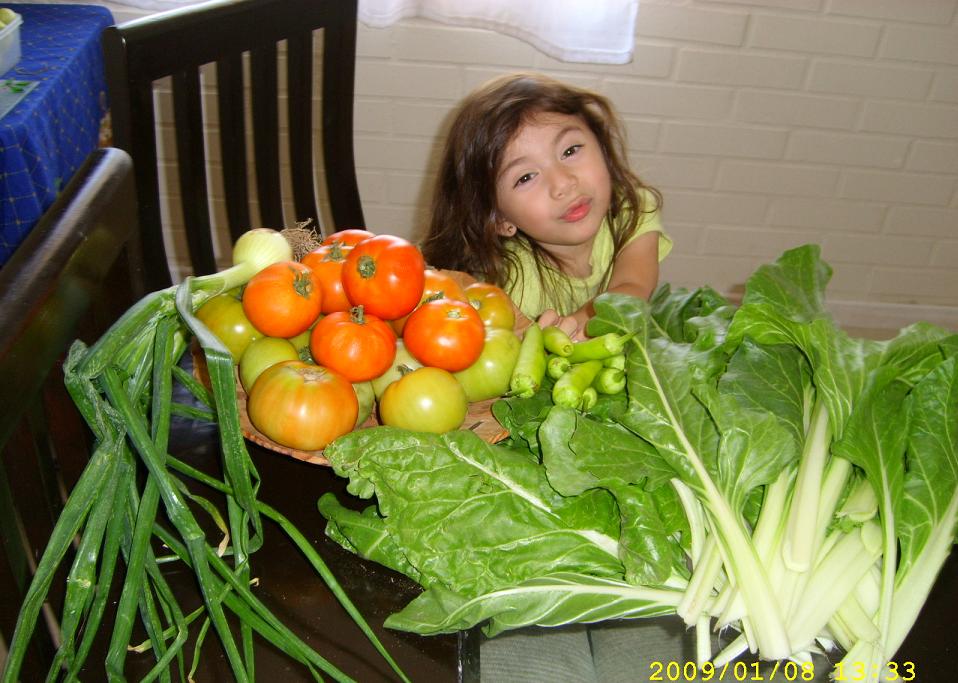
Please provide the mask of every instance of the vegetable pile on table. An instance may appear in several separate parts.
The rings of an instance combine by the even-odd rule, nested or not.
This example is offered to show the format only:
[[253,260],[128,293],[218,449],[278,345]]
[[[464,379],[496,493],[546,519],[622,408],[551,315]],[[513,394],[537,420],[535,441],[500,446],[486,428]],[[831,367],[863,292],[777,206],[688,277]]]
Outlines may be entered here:
[[471,403],[500,396],[508,390],[519,347],[512,304],[507,295],[496,286],[476,281],[464,286],[449,274],[427,267],[418,248],[403,238],[352,229],[334,233],[299,259],[275,263],[257,273],[241,291],[220,294],[197,311],[197,317],[229,346],[247,395],[246,409],[253,427],[278,445],[305,452],[319,451],[337,437],[365,423],[375,411],[381,424],[440,433],[461,426]]
[[[325,454],[353,494],[377,499],[364,513],[347,510],[329,493],[319,500],[328,535],[352,551],[408,575],[425,587],[423,593],[385,623],[391,627],[430,635],[483,625],[487,636],[530,624],[546,626],[673,614],[697,630],[697,661],[719,665],[751,652],[764,659],[808,662],[814,653],[840,648],[846,655],[846,669],[894,678],[893,656],[907,634],[954,542],[958,515],[958,335],[929,324],[914,323],[886,342],[852,338],[836,326],[825,307],[825,288],[832,272],[813,245],[791,250],[751,275],[741,304],[736,307],[707,287],[690,292],[660,288],[649,303],[613,293],[598,297],[588,334],[623,340],[625,391],[582,400],[585,379],[576,380],[578,394],[561,391],[545,368],[558,362],[536,354],[518,391],[492,408],[511,436],[495,446],[462,429],[438,435],[381,427],[356,431],[332,442]],[[711,651],[711,630],[731,629],[738,634],[722,651]],[[545,349],[540,330],[532,327],[530,349]],[[605,364],[590,361],[589,375]]]

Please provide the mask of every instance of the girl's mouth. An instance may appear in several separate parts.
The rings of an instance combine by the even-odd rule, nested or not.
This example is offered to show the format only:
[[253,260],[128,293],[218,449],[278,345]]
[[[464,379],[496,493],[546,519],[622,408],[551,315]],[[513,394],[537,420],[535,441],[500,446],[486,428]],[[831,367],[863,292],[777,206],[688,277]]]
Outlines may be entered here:
[[582,199],[577,201],[572,205],[562,214],[561,219],[566,222],[577,222],[586,216],[589,212],[591,208],[591,201],[587,199]]

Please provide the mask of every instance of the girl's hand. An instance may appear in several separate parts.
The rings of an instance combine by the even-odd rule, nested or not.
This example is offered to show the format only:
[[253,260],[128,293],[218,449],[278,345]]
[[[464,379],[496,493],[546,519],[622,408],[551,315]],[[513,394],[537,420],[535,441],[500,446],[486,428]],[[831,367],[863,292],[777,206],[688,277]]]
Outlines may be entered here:
[[561,316],[555,311],[551,309],[547,309],[537,318],[537,324],[543,328],[551,326],[557,326],[572,339],[578,341],[585,339],[584,327],[587,320],[580,323],[576,315],[565,316]]

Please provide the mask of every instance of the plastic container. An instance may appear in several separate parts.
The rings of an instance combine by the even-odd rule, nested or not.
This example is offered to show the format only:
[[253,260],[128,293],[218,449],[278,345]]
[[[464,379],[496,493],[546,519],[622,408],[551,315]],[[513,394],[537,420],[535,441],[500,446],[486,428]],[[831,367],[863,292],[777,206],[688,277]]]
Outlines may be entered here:
[[18,14],[15,19],[1,29],[0,30],[0,75],[4,74],[15,66],[21,60],[20,28],[22,21],[22,17]]

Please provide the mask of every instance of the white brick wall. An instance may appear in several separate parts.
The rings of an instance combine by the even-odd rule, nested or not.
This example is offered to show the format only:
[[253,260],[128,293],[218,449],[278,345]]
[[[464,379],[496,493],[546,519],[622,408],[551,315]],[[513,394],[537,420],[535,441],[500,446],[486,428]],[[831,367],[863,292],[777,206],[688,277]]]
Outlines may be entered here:
[[[452,27],[423,20],[407,20],[389,29],[359,28],[357,84],[356,153],[365,211],[370,229],[416,238],[428,219],[429,199],[449,114],[464,93],[491,76],[520,69],[537,70],[597,90],[610,97],[627,123],[633,167],[665,194],[664,223],[676,241],[673,255],[663,264],[662,277],[680,287],[708,283],[725,293],[738,294],[749,272],[785,249],[809,241],[817,242],[836,271],[829,292],[841,319],[850,324],[881,327],[925,319],[958,328],[958,0],[641,0],[634,62],[620,66],[561,63],[514,39],[486,31]],[[115,5],[118,17],[130,15]]]

